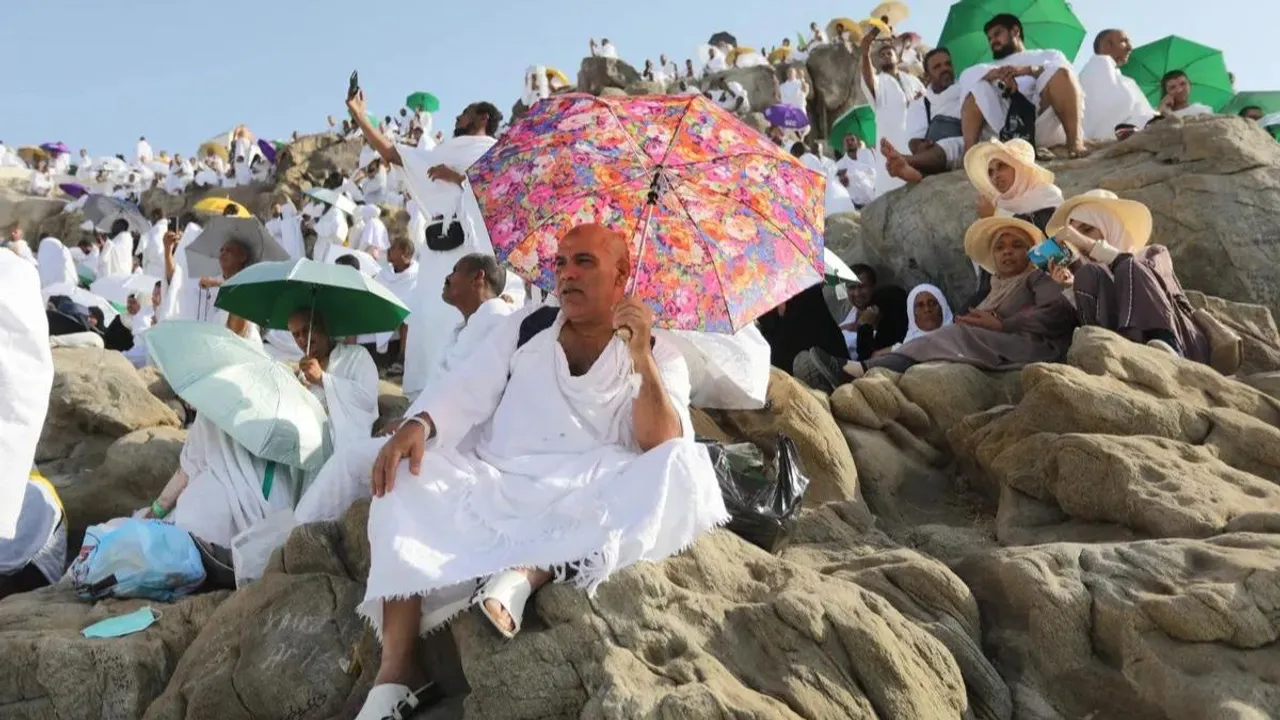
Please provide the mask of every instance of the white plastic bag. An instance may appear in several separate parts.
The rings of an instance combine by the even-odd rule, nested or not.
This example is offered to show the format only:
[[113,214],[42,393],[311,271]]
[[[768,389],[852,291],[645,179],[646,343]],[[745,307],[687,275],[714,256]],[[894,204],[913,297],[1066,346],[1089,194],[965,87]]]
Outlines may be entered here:
[[232,539],[231,550],[237,588],[241,588],[262,576],[273,552],[284,544],[297,524],[292,510],[285,509],[269,515],[261,521]]

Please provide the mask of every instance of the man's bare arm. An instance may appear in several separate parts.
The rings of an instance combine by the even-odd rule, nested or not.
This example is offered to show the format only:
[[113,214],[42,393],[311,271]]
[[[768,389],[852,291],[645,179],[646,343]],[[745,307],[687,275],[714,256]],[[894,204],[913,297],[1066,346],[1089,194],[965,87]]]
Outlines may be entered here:
[[651,354],[647,354],[635,360],[635,369],[641,378],[641,387],[632,409],[633,430],[637,443],[642,451],[646,452],[668,441],[681,437],[683,433],[680,418],[669,399],[655,360]]
[[361,90],[353,97],[348,99],[347,104],[351,117],[360,129],[367,143],[383,158],[388,162],[395,165],[403,166],[403,162],[398,151],[393,143],[384,136],[369,120],[366,115],[363,91]]

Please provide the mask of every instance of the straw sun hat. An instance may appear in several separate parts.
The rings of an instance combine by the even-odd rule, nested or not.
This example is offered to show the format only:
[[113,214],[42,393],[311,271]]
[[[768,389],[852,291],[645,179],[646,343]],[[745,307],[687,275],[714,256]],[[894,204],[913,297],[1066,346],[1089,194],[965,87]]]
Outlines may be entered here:
[[1002,231],[1009,229],[1019,230],[1030,238],[1033,246],[1043,242],[1045,236],[1035,225],[1013,217],[997,216],[980,219],[971,225],[966,232],[964,240],[964,248],[966,255],[992,275],[996,274],[993,252],[995,241]]
[[1046,227],[1047,233],[1051,236],[1056,236],[1067,226],[1071,213],[1082,206],[1095,206],[1112,214],[1120,221],[1126,239],[1108,238],[1109,244],[1124,252],[1135,252],[1145,247],[1149,243],[1153,229],[1153,219],[1150,211],[1143,203],[1119,198],[1114,192],[1101,189],[1095,189],[1069,199],[1056,210]]
[[1006,143],[996,140],[977,144],[971,148],[964,158],[964,167],[968,177],[979,193],[990,198],[996,198],[1002,194],[991,182],[988,175],[988,170],[991,160],[999,160],[1014,167],[1020,174],[1027,173],[1033,184],[1053,184],[1056,178],[1051,171],[1036,164],[1036,152],[1032,145],[1021,139],[1015,139]]

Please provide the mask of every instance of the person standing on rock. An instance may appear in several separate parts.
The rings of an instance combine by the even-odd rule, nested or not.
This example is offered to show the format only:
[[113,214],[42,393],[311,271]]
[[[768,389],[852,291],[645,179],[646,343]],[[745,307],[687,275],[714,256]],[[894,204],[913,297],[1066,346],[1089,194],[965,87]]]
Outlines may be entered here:
[[134,267],[134,241],[128,221],[123,219],[116,219],[109,230],[110,238],[102,249],[97,277],[102,278],[120,275],[126,276],[132,274]]
[[[565,233],[556,252],[556,284],[562,306],[509,317],[494,330],[485,352],[477,353],[412,405],[407,420],[383,446],[372,468],[369,523],[371,564],[365,599],[357,611],[373,624],[382,643],[381,666],[357,720],[372,720],[410,713],[431,690],[416,659],[417,638],[473,606],[507,639],[520,632],[525,605],[535,589],[552,580],[570,581],[591,593],[616,573],[638,562],[656,562],[676,553],[728,518],[709,456],[695,441],[689,413],[689,370],[678,349],[651,334],[654,316],[645,304],[626,296],[632,253],[621,233],[589,224]],[[622,327],[631,334],[625,342],[616,332]]]
[[1069,155],[1079,157],[1086,153],[1083,128],[1085,104],[1078,81],[1070,61],[1059,50],[1029,50],[1025,48],[1022,23],[1015,15],[999,13],[984,26],[995,62],[974,66],[964,71],[958,81],[963,95],[961,117],[966,153],[983,138],[1007,133],[1010,114],[1019,111],[1013,100],[1015,94],[1021,95],[1018,106],[1029,103],[1034,119],[1018,131],[1034,133],[1034,145],[1041,149],[1065,144]]
[[[879,30],[872,27],[861,41],[859,76],[863,91],[875,111],[876,133],[892,147],[908,147],[907,112],[909,105],[924,94],[925,88],[917,78],[899,70],[899,60],[896,46],[891,42],[878,42]],[[902,180],[889,174],[884,166],[882,153],[882,162],[877,174],[877,196],[902,186]]]
[[169,222],[159,208],[153,208],[150,218],[152,225],[142,237],[138,247],[138,254],[140,258],[143,273],[154,278],[161,278],[165,271],[163,238],[169,230]]
[[1080,72],[1079,79],[1085,102],[1084,119],[1085,138],[1092,140],[1109,140],[1114,138],[1117,126],[1130,125],[1139,129],[1144,127],[1156,116],[1156,112],[1135,81],[1122,73],[1120,69],[1128,64],[1133,49],[1128,33],[1118,29],[1107,29],[1096,35],[1093,46],[1095,54]]

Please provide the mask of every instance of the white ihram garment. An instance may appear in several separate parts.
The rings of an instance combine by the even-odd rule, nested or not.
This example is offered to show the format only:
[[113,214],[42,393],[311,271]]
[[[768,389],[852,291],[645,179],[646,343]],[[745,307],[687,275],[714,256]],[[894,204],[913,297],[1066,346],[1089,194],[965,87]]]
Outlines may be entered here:
[[[1066,71],[1075,81],[1075,75],[1070,62],[1059,50],[1027,50],[990,63],[974,66],[964,71],[956,83],[961,87],[962,100],[972,95],[980,109],[988,126],[997,133],[1004,127],[1010,106],[1009,100],[1003,96],[996,84],[982,79],[988,72],[997,67],[1008,66],[1041,66],[1043,70],[1039,77],[1022,76],[1017,78],[1018,91],[1039,109],[1041,105],[1041,95],[1052,77],[1059,71]],[[1036,127],[1036,146],[1049,147],[1065,144],[1067,140],[1062,123],[1050,107],[1038,112]],[[1082,106],[1087,115],[1087,104],[1082,100]]]
[[1134,80],[1121,73],[1112,57],[1104,55],[1095,55],[1081,70],[1079,80],[1085,105],[1084,120],[1084,133],[1087,140],[1114,140],[1116,125],[1129,124],[1141,129],[1157,115]]
[[632,406],[640,385],[623,342],[613,339],[587,375],[572,377],[558,337],[563,318],[516,350],[521,315],[510,316],[493,335],[491,346],[425,393],[420,404],[436,422],[438,435],[428,444],[419,475],[413,476],[402,462],[392,491],[371,503],[369,523],[371,563],[365,600],[358,609],[380,633],[383,600],[423,596],[423,631],[437,627],[468,605],[477,580],[514,567],[555,568],[561,580],[565,569],[577,570],[573,582],[591,592],[616,572],[640,561],[659,561],[679,551],[728,518],[706,449],[695,443],[688,410],[689,382],[686,364],[675,349],[659,338],[653,351],[669,399],[680,418],[684,435],[641,454],[632,429]]

